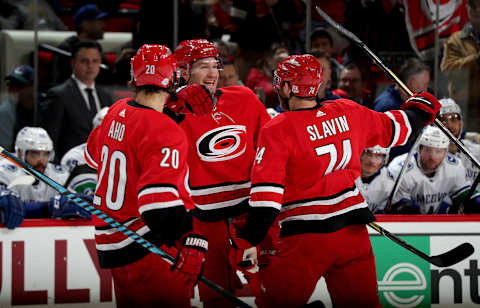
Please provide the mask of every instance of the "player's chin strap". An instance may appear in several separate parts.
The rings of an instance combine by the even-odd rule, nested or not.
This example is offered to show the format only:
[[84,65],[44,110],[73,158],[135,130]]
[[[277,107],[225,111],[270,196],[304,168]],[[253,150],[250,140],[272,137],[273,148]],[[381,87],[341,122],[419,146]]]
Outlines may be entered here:
[[[99,209],[90,204],[90,203],[79,197],[79,195],[70,191],[52,179],[36,170],[27,163],[17,157],[0,146],[0,155],[22,168],[36,178],[50,186],[61,194],[64,195],[76,204],[97,217],[124,234],[151,252],[161,256],[163,260],[170,264],[174,264],[175,258],[148,241],[137,233],[117,221]],[[252,307],[230,293],[222,287],[216,284],[201,275],[198,280],[203,283],[239,307]]]

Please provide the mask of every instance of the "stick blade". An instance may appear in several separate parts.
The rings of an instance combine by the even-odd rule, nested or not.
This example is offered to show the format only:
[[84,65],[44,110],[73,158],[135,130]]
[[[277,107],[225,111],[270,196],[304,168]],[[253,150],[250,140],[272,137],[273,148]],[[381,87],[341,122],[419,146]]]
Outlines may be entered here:
[[474,247],[469,243],[463,243],[455,248],[443,254],[435,256],[430,257],[430,262],[438,267],[447,267],[455,264],[462,261],[474,253]]

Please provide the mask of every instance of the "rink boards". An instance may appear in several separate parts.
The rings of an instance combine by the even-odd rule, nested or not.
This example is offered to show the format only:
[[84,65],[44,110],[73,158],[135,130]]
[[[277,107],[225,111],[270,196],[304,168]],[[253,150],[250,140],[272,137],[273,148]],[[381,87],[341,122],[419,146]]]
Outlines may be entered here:
[[[28,220],[15,230],[0,229],[0,307],[20,306],[46,306],[71,307],[79,306],[114,307],[114,294],[110,271],[99,269],[96,257],[93,229],[89,222],[48,220]],[[376,260],[380,299],[384,307],[459,307],[478,306],[480,302],[479,280],[480,276],[480,216],[378,216],[379,224],[417,248],[430,255],[439,255],[465,242],[471,243],[475,248],[475,253],[464,261],[447,268],[438,268],[430,264],[372,230],[369,230]],[[311,299],[320,298],[328,307],[330,302],[322,280]],[[198,303],[198,298],[192,301]]]

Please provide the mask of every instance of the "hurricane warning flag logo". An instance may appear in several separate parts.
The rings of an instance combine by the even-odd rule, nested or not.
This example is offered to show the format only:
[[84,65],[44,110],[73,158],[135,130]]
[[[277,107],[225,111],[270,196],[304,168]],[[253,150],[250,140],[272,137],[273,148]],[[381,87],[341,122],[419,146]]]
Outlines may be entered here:
[[232,159],[241,155],[245,152],[246,146],[246,127],[243,125],[227,125],[209,131],[202,135],[196,142],[197,152],[201,160],[210,162],[217,161],[222,161]]

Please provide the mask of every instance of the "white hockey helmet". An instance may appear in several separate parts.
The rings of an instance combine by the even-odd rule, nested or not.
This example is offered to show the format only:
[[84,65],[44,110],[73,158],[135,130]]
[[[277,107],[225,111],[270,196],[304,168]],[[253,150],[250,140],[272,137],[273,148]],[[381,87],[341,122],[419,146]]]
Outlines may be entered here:
[[430,125],[426,127],[425,128],[420,139],[420,140],[419,144],[422,145],[435,148],[447,149],[449,145],[449,138],[438,128]]
[[21,160],[25,160],[25,153],[29,150],[46,151],[50,152],[50,160],[53,159],[54,154],[53,147],[53,142],[46,131],[46,130],[40,127],[23,127],[18,133],[16,137],[15,146],[15,151]]
[[102,107],[104,108],[100,109],[94,117],[92,121],[93,128],[94,128],[98,126],[102,124],[103,119],[107,113],[109,108],[110,107]]
[[452,113],[459,114],[462,119],[462,115],[460,106],[451,98],[443,98],[438,101],[441,103],[441,109],[440,107],[439,113],[440,115]]
[[377,154],[381,154],[385,155],[384,163],[385,161],[385,164],[388,160],[389,152],[390,149],[389,148],[385,148],[378,145],[376,145],[376,146],[368,148],[365,148],[364,152],[365,151],[369,151],[369,152]]

